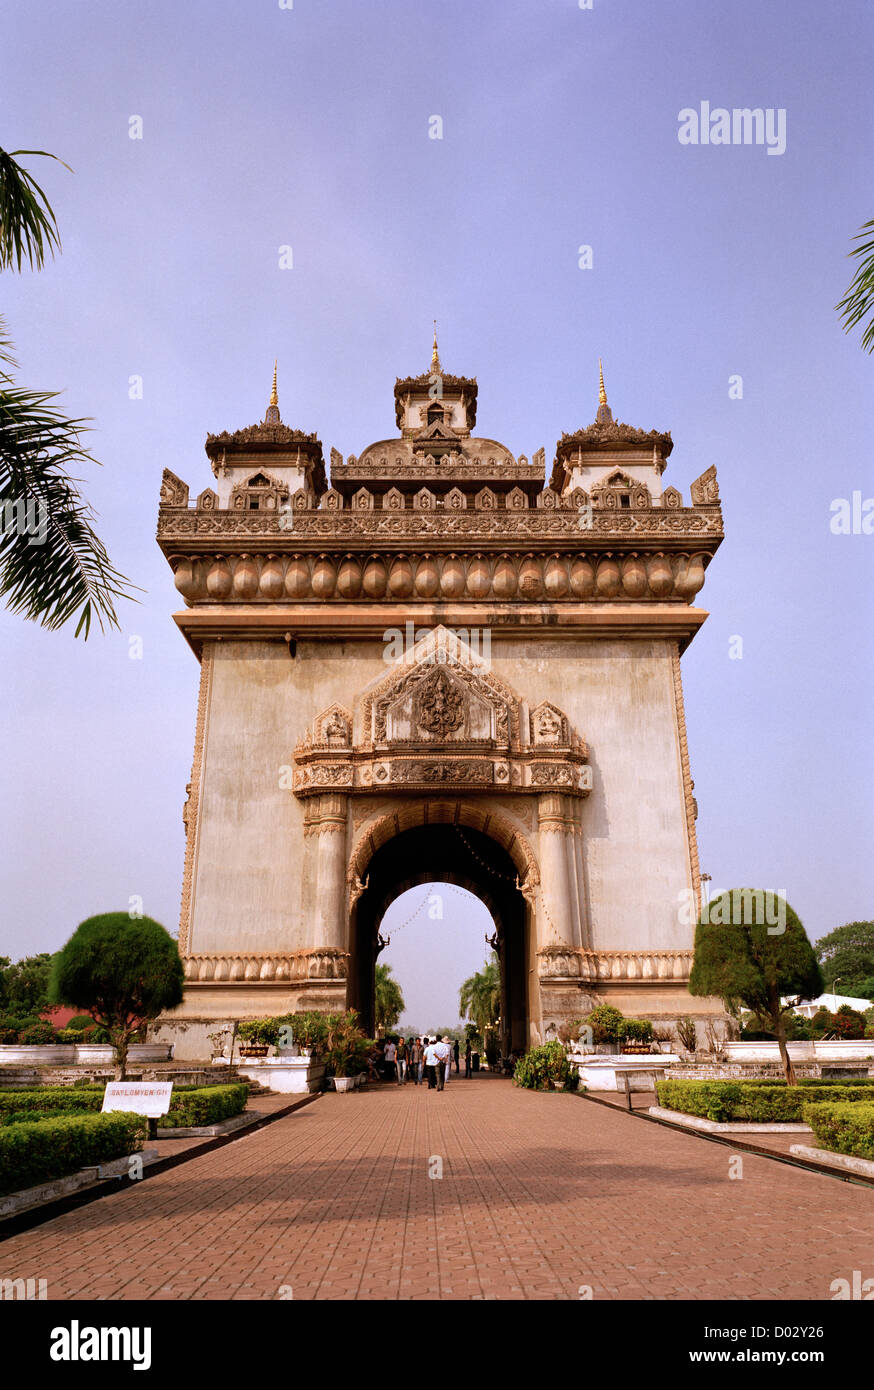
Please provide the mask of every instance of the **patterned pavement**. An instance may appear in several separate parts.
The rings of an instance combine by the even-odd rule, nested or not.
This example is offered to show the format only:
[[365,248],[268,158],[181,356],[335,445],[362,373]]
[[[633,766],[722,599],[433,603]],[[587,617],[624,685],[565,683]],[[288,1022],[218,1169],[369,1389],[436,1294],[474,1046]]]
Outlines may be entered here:
[[508,1080],[483,1075],[451,1081],[444,1093],[394,1085],[348,1095],[330,1094],[261,1130],[0,1244],[0,1277],[46,1278],[49,1299],[566,1299],[829,1299],[832,1279],[874,1276],[874,1191],[747,1154],[739,1178],[733,1150],[663,1128],[571,1095],[522,1092]]

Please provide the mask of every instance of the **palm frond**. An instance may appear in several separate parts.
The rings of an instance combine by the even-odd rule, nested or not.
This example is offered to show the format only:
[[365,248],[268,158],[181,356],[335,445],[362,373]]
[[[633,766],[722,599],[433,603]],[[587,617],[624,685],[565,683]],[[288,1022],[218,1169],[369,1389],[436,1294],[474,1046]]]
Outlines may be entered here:
[[48,404],[59,393],[30,391],[15,387],[5,373],[0,373],[0,593],[8,608],[54,631],[79,613],[75,635],[88,637],[93,616],[100,625],[118,626],[114,600],[133,597],[128,581],[111,563],[104,546],[92,527],[93,512],[81,495],[70,471],[95,459],[79,442],[79,433],[88,428],[86,420],[68,418]]
[[28,261],[32,269],[42,269],[47,252],[52,258],[61,245],[56,218],[43,190],[32,176],[16,160],[15,156],[37,156],[52,159],[69,169],[63,160],[48,152],[36,150],[17,150],[10,153],[0,149],[0,270],[13,267],[20,271],[24,260]]
[[862,348],[869,353],[874,351],[874,234],[874,219],[864,224],[854,240],[861,241],[860,245],[853,248],[848,255],[863,258],[846,294],[835,307],[842,317],[845,331],[849,332],[870,314],[870,319],[862,337]]

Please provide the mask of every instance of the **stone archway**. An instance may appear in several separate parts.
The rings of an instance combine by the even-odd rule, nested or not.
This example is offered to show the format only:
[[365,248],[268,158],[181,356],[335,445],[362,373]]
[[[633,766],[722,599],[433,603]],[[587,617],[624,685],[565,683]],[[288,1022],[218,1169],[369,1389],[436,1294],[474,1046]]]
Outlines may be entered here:
[[[529,1045],[532,1004],[536,1014],[538,1001],[530,999],[535,940],[531,897],[537,871],[526,842],[506,821],[476,807],[448,802],[430,806],[417,802],[383,818],[358,844],[354,858],[348,940],[347,1002],[359,1012],[366,1029],[373,1028],[374,972],[379,951],[378,928],[390,903],[410,887],[432,881],[452,882],[476,895],[490,911],[495,924],[502,985],[501,1032],[502,1051],[523,1050]],[[474,820],[491,827],[491,833],[469,823]]]

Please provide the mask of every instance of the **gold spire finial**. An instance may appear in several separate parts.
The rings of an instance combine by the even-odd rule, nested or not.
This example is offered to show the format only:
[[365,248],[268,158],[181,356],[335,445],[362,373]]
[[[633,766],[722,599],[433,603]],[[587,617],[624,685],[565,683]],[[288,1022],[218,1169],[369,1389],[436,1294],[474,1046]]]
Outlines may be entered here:
[[603,406],[607,404],[607,398],[604,383],[603,373],[601,360],[599,357],[599,405]]
[[439,356],[437,338],[436,318],[434,321],[434,332],[432,353],[431,366],[432,372],[441,373],[442,369]]
[[278,406],[277,381],[277,371],[278,359],[275,359],[271,394],[269,404],[272,406]]

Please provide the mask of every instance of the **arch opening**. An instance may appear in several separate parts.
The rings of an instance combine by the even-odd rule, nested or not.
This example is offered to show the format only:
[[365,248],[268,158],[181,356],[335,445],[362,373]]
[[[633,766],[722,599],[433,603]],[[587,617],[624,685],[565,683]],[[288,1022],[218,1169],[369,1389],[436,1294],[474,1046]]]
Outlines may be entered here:
[[[403,893],[420,884],[443,883],[464,888],[480,899],[494,921],[494,945],[500,961],[501,981],[500,1046],[505,1057],[513,1050],[524,1051],[528,1044],[528,962],[530,951],[530,932],[527,905],[517,886],[519,869],[507,849],[483,831],[457,823],[423,824],[400,831],[374,849],[363,871],[368,885],[354,906],[350,922],[349,1003],[360,1012],[363,1025],[370,1034],[374,1029],[375,968],[382,949],[380,930],[387,908]],[[429,928],[439,934],[442,920],[436,916],[429,921]],[[461,963],[458,987],[469,971]]]

